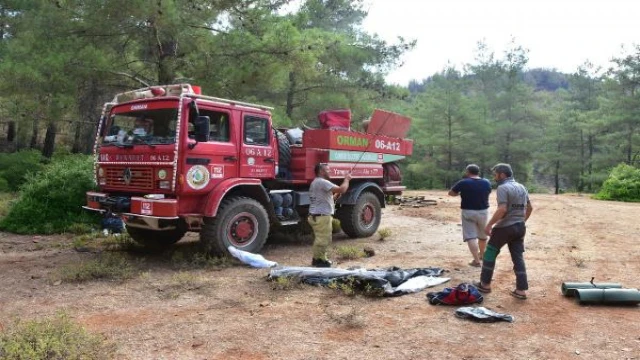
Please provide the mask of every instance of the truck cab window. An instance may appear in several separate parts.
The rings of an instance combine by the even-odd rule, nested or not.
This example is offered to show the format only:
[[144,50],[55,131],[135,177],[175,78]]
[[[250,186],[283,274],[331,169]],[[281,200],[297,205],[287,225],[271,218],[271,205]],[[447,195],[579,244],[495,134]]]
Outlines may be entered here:
[[156,145],[175,143],[175,124],[177,117],[177,109],[173,108],[157,109],[140,111],[118,112],[111,115],[101,138],[101,145],[105,146],[127,144],[135,144],[142,143]]
[[[201,116],[208,116],[210,119],[210,142],[230,142],[230,132],[229,121],[230,117],[228,113],[200,108],[199,112]],[[190,122],[189,131],[189,137],[194,139],[194,135],[192,131],[193,126]]]
[[244,119],[244,143],[250,145],[269,145],[270,141],[269,140],[269,124],[268,119],[250,116],[246,116]]

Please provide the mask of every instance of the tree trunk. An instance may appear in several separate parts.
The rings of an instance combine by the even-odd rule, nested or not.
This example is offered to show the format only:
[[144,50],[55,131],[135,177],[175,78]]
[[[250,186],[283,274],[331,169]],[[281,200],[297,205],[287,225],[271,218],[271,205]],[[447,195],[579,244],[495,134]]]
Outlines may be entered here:
[[158,61],[158,84],[170,84],[174,82],[175,76],[174,66],[173,62],[174,60],[172,56],[165,56],[161,55]]
[[289,75],[289,88],[287,92],[286,115],[290,118],[288,119],[292,119],[292,116],[294,108],[294,97],[296,89],[297,84],[296,81],[296,77],[294,72],[290,72]]
[[588,191],[588,192],[592,192],[593,181],[592,177],[593,167],[593,161],[592,161],[594,150],[594,135],[589,134],[587,139],[588,143],[588,176],[589,178],[587,187]]
[[101,113],[101,104],[105,92],[103,87],[100,86],[101,83],[99,79],[88,79],[85,83],[79,85],[78,94],[79,101],[77,102],[78,112],[80,116],[79,126],[76,130],[72,152],[88,154],[92,154],[97,128]]
[[633,130],[633,126],[630,124],[628,124],[627,145],[627,155],[626,153],[627,160],[627,164],[629,165],[633,165],[632,161],[633,147],[633,135],[634,131]]
[[7,137],[7,141],[9,142],[13,142],[16,136],[16,125],[15,121],[9,121],[8,124]]
[[52,158],[55,148],[56,127],[54,122],[50,121],[47,127],[42,155],[47,158]]
[[0,40],[1,42],[4,38],[5,32],[5,28],[7,25],[4,21],[6,14],[5,15],[5,10],[4,8],[0,8]]
[[162,39],[162,35],[158,29],[157,25],[154,20],[152,25],[156,56],[157,61],[158,75],[157,79],[159,84],[169,84],[173,83],[176,77],[175,70],[175,60],[177,53],[178,42],[169,35],[167,38]]
[[451,114],[450,104],[449,103],[447,113],[447,142],[448,140],[447,147],[448,152],[447,157],[447,175],[445,184],[446,188],[450,188],[452,186],[451,181],[451,174],[453,165],[452,162],[452,153],[453,149],[452,142],[452,122],[453,122]]
[[558,160],[556,160],[555,165],[554,179],[555,185],[555,193],[556,195],[559,194],[559,177],[560,161]]
[[39,120],[38,116],[35,116],[33,120],[32,134],[30,142],[30,148],[33,149],[37,148],[38,141],[39,127]]
[[71,152],[75,154],[81,152],[81,148],[82,148],[81,144],[81,140],[82,136],[81,136],[84,125],[82,122],[77,122],[79,123],[75,126],[74,135],[74,139],[72,147]]
[[504,152],[502,158],[503,156],[503,162],[506,163],[510,163],[510,144],[512,139],[511,138],[511,134],[509,131],[506,135]]
[[88,118],[87,121],[95,121],[91,124],[85,124],[84,129],[85,129],[85,133],[83,145],[83,154],[92,154],[93,150],[96,140],[96,134],[99,124],[100,120],[100,116],[96,115],[95,117]]
[[580,161],[581,165],[580,170],[580,175],[578,183],[578,192],[582,192],[584,189],[584,184],[585,162],[585,156],[584,145],[585,147],[584,138],[584,133],[582,129],[580,131]]

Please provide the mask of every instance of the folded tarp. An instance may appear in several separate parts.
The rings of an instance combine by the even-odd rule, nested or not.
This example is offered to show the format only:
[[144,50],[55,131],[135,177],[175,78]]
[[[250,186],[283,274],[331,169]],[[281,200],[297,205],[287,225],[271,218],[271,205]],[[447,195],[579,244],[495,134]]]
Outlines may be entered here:
[[593,283],[593,278],[591,282],[562,282],[561,288],[562,294],[568,297],[574,297],[576,294],[576,290],[581,289],[601,289],[618,288],[622,288],[622,285],[619,283]]
[[499,313],[495,312],[484,307],[460,307],[455,311],[455,315],[460,318],[468,319],[480,322],[493,322],[502,321],[513,322],[514,318],[512,315]]
[[575,297],[579,304],[587,304],[622,305],[627,305],[634,306],[640,304],[640,291],[637,289],[628,289],[609,288],[605,289],[575,289]]
[[243,263],[257,268],[264,268],[278,266],[277,262],[272,261],[265,259],[261,254],[256,254],[241,250],[237,249],[233,246],[229,246],[228,250],[231,255],[238,259]]
[[420,291],[425,288],[441,284],[451,279],[440,277],[445,270],[438,268],[420,268],[404,269],[396,268],[367,270],[363,269],[350,269],[303,267],[281,267],[270,270],[269,278],[273,280],[282,277],[298,278],[303,282],[308,284],[326,286],[334,284],[348,284],[359,290],[364,290],[368,293],[378,293],[384,296],[397,296]]

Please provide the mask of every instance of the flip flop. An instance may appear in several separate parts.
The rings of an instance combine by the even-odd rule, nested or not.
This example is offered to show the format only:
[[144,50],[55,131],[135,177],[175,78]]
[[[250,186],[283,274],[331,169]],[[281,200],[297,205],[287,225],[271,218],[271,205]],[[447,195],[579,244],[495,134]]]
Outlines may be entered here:
[[475,282],[473,282],[472,285],[476,287],[480,292],[488,294],[489,293],[491,293],[491,289],[486,287],[482,286],[481,282],[477,281]]
[[510,292],[510,295],[518,299],[522,300],[526,300],[527,298],[527,296],[525,295],[519,294],[514,290]]

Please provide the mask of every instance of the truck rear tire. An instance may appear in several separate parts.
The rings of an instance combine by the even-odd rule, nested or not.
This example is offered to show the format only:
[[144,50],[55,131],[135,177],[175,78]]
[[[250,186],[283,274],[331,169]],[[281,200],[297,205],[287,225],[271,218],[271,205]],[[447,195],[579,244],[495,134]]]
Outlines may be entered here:
[[233,246],[241,250],[256,253],[260,251],[264,245],[269,234],[269,220],[268,215],[264,207],[257,201],[253,199],[245,197],[233,197],[223,201],[219,208],[216,217],[205,217],[203,226],[200,232],[200,242],[203,249],[206,253],[217,255],[223,255],[228,254],[228,246]]
[[291,156],[290,142],[285,134],[275,129],[276,133],[278,142],[279,154],[279,166],[285,168],[289,168],[291,161],[292,154]]
[[170,247],[184,237],[187,230],[184,226],[178,225],[174,230],[165,230],[161,231],[131,227],[126,228],[128,233],[134,241],[148,249],[156,251],[160,250],[164,250]]
[[368,237],[374,234],[377,230],[380,224],[381,218],[381,205],[377,196],[371,192],[364,191],[360,194],[355,205],[343,205],[336,211],[336,216],[340,221],[342,229],[349,237],[353,238]]

